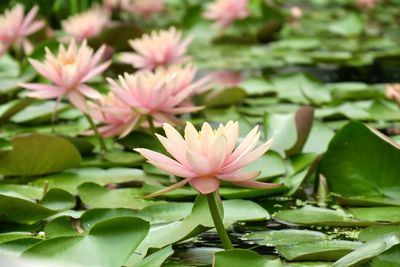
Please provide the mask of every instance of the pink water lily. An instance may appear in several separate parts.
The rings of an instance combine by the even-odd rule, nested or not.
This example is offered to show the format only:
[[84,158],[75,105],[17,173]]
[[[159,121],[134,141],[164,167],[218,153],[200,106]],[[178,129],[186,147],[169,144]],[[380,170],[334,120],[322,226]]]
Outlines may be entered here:
[[168,66],[174,64],[183,63],[189,60],[189,58],[185,56],[186,51],[192,39],[190,36],[182,41],[182,33],[174,28],[173,27],[168,30],[163,30],[158,32],[154,31],[152,33],[143,35],[140,39],[130,40],[129,43],[131,47],[135,50],[135,53],[121,53],[120,61],[125,63],[130,64],[139,69],[154,69],[160,66]]
[[101,98],[101,94],[96,90],[85,83],[97,75],[101,74],[110,64],[110,61],[100,64],[105,47],[103,45],[95,54],[92,48],[87,46],[86,41],[78,48],[75,41],[72,40],[67,49],[61,44],[56,57],[47,47],[45,59],[43,63],[33,59],[28,59],[33,67],[43,76],[54,83],[55,85],[38,83],[25,83],[20,85],[29,90],[28,96],[41,99],[57,99],[58,102],[65,94],[74,106],[85,112],[87,111],[86,101],[85,97],[93,99],[97,99]]
[[165,68],[161,67],[156,69],[155,71],[161,79],[168,80],[174,80],[175,84],[174,83],[175,91],[172,93],[175,95],[181,92],[190,88],[191,92],[191,95],[195,95],[200,94],[210,89],[210,84],[211,78],[207,76],[200,79],[196,80],[195,79],[197,72],[197,68],[191,64],[185,65],[175,65]]
[[215,71],[210,75],[212,80],[217,86],[226,87],[231,87],[238,86],[243,80],[243,78],[241,72],[226,70],[222,70],[218,71]]
[[178,82],[184,80],[179,76],[186,75],[185,71],[181,73],[177,72],[173,75],[166,75],[165,70],[159,70],[154,72],[150,71],[144,71],[138,72],[132,75],[125,73],[124,76],[119,76],[119,83],[109,78],[108,80],[111,86],[111,90],[119,99],[130,107],[135,113],[138,118],[143,116],[152,117],[157,123],[168,122],[174,124],[180,123],[176,115],[198,111],[203,108],[193,105],[187,101],[194,91],[199,85],[195,83],[186,85],[186,87],[181,87],[182,83]]
[[123,6],[124,10],[125,10],[144,17],[150,17],[161,12],[164,8],[165,4],[164,0],[126,0],[123,2]]
[[[90,107],[88,110],[89,115],[96,121],[102,124],[98,129],[99,133],[104,137],[112,137],[116,136],[123,137],[131,132],[138,121],[139,117],[133,112],[131,107],[117,98],[111,91],[109,94],[104,96],[100,99],[90,103]],[[93,134],[93,132],[87,132],[85,133]]]
[[0,16],[0,55],[6,51],[11,45],[17,45],[22,44],[25,53],[28,54],[33,50],[32,44],[30,42],[27,37],[45,26],[44,21],[34,21],[38,11],[38,7],[36,6],[31,9],[25,17],[24,14],[24,9],[21,4],[17,4],[13,9],[6,10],[4,14]]
[[392,99],[396,101],[399,106],[400,104],[400,84],[390,84],[392,85],[388,85],[386,89],[386,96],[390,99]]
[[209,4],[208,3],[206,10],[203,15],[207,19],[214,20],[217,27],[222,28],[226,28],[230,26],[234,21],[239,19],[243,19],[249,16],[248,0],[217,0]]
[[96,36],[100,34],[101,32],[110,21],[110,13],[105,9],[99,7],[95,7],[85,12],[70,17],[66,20],[62,21],[62,27],[69,37],[73,37],[76,41],[81,42],[82,40],[91,38]]
[[359,8],[364,9],[372,9],[376,6],[378,1],[376,0],[357,0],[356,3]]
[[271,140],[257,147],[258,142],[260,138],[260,133],[257,126],[243,139],[239,146],[235,148],[239,134],[239,123],[230,121],[225,125],[220,125],[215,131],[208,123],[204,122],[199,133],[192,124],[188,122],[185,128],[184,138],[181,136],[178,131],[168,124],[164,124],[164,129],[166,137],[156,134],[158,138],[164,147],[173,158],[171,158],[160,153],[144,148],[138,148],[134,150],[141,154],[153,165],[162,170],[185,179],[165,189],[149,195],[149,197],[160,195],[180,187],[188,183],[202,194],[208,194],[216,191],[219,189],[221,181],[226,181],[241,186],[259,188],[270,188],[282,186],[279,184],[275,184],[259,182],[254,180],[260,173],[259,171],[251,172],[242,171],[244,167],[253,162],[263,155],[271,147]]
[[290,10],[291,17],[296,20],[300,19],[303,15],[303,10],[298,6],[293,6]]

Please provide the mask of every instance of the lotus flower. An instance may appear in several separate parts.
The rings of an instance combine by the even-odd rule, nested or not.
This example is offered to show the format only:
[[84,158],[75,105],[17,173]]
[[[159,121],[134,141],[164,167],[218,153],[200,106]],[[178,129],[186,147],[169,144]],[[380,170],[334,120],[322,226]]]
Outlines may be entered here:
[[191,37],[181,40],[182,33],[174,28],[173,27],[169,29],[170,30],[157,32],[154,31],[150,34],[146,34],[141,38],[137,40],[130,40],[129,43],[132,48],[137,52],[135,53],[122,53],[120,60],[123,62],[130,64],[139,69],[154,69],[159,66],[167,66],[173,64],[182,63],[186,62],[189,58],[185,56],[186,50],[192,39]]
[[245,18],[249,16],[249,10],[247,6],[248,4],[248,0],[217,0],[207,5],[207,8],[203,15],[207,19],[216,21],[215,25],[220,28],[226,28],[230,26],[235,20]]
[[237,86],[242,82],[243,78],[241,73],[239,72],[227,70],[223,70],[221,71],[216,71],[211,74],[212,80],[218,85],[222,87],[232,87]]
[[[103,137],[112,137],[116,136],[123,137],[130,133],[138,122],[139,116],[136,116],[131,107],[126,104],[120,100],[111,92],[106,96],[104,96],[100,99],[92,102],[88,112],[91,117],[95,120],[103,124],[98,130]],[[85,132],[87,133],[94,134],[91,132]]]
[[197,72],[197,68],[190,64],[185,66],[181,65],[175,65],[165,68],[161,67],[156,69],[155,72],[159,75],[160,79],[167,80],[174,80],[175,84],[175,90],[172,95],[175,95],[185,90],[190,87],[192,92],[190,96],[195,95],[202,93],[206,91],[210,88],[209,85],[210,79],[209,77],[205,77],[196,81],[195,82],[195,77]]
[[196,84],[189,85],[185,88],[180,88],[179,82],[182,78],[180,76],[186,73],[179,74],[178,72],[175,76],[166,75],[161,71],[151,72],[153,71],[141,71],[132,75],[125,73],[124,76],[119,76],[119,84],[112,79],[108,79],[113,93],[123,102],[129,106],[135,111],[137,117],[148,116],[152,117],[157,122],[168,122],[176,125],[180,122],[176,117],[177,114],[199,111],[202,107],[195,106],[188,104],[187,100],[196,88]]
[[296,6],[295,6],[290,9],[290,13],[292,18],[297,20],[301,18],[303,15],[303,11],[300,7]]
[[103,0],[103,7],[108,10],[119,9],[122,5],[124,1],[127,1],[125,0]]
[[123,7],[124,9],[133,13],[144,17],[151,17],[151,16],[161,12],[163,10],[165,5],[164,0],[128,0],[124,2]]
[[185,179],[165,189],[152,194],[147,197],[160,195],[180,187],[188,183],[202,194],[208,194],[218,190],[220,186],[220,181],[226,181],[241,186],[259,188],[269,188],[282,186],[279,184],[271,184],[260,182],[254,180],[260,173],[259,171],[253,172],[244,172],[243,168],[256,160],[264,154],[271,147],[271,139],[257,148],[256,147],[260,137],[260,133],[257,126],[246,136],[237,148],[235,148],[239,133],[239,123],[230,121],[224,126],[222,124],[214,131],[208,123],[203,123],[201,131],[199,133],[192,124],[188,122],[185,128],[184,138],[170,124],[164,124],[164,129],[166,137],[156,134],[157,137],[168,152],[174,159],[157,152],[142,148],[134,149],[146,158],[148,162],[162,170]]
[[80,42],[85,39],[89,39],[98,35],[110,21],[110,13],[104,9],[98,8],[100,7],[96,7],[83,13],[75,15],[70,17],[66,20],[62,22],[62,26],[65,32],[71,37]]
[[356,3],[359,8],[366,9],[371,9],[375,7],[377,3],[377,0],[357,0]]
[[386,89],[386,96],[390,99],[392,99],[396,101],[399,106],[400,104],[400,84],[391,84],[393,85],[388,85]]
[[38,11],[38,7],[36,6],[31,9],[25,17],[24,14],[24,9],[21,4],[17,4],[14,8],[10,10],[6,10],[4,14],[0,16],[0,54],[5,52],[11,45],[18,44],[16,45],[22,44],[25,53],[28,54],[33,50],[32,45],[27,38],[28,36],[42,28],[44,25],[44,21],[34,21],[35,18]]
[[78,49],[74,40],[72,40],[67,50],[62,44],[59,48],[58,55],[54,56],[50,50],[46,47],[46,53],[45,62],[43,63],[33,59],[28,59],[33,67],[43,76],[54,83],[55,85],[30,83],[20,84],[23,87],[32,91],[28,93],[29,97],[44,99],[49,99],[56,98],[59,102],[65,94],[74,106],[85,112],[87,111],[85,96],[93,99],[97,99],[101,98],[101,94],[97,91],[84,83],[88,81],[105,70],[109,66],[111,62],[99,63],[104,52],[105,46],[102,46],[95,54],[92,48],[87,46],[85,40]]

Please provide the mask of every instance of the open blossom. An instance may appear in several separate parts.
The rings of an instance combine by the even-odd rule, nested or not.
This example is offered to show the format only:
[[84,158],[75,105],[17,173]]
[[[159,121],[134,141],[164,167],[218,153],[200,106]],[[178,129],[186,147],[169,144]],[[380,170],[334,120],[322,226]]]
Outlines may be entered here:
[[131,107],[119,99],[110,91],[109,94],[91,103],[88,113],[93,119],[102,124],[102,126],[98,127],[98,130],[101,135],[105,137],[112,137],[116,136],[123,137],[130,133],[133,129],[139,120],[139,116],[136,116]]
[[235,20],[245,18],[249,16],[249,10],[247,6],[248,4],[248,0],[217,0],[207,5],[207,8],[203,15],[207,19],[216,21],[215,25],[221,28],[226,28],[230,26]]
[[126,10],[138,15],[145,17],[149,17],[153,15],[161,12],[164,8],[165,4],[164,0],[127,0],[123,2],[123,8]]
[[227,181],[240,186],[259,188],[268,188],[281,186],[281,184],[270,184],[253,180],[261,173],[259,171],[253,172],[247,172],[243,171],[244,167],[253,162],[263,155],[271,147],[271,140],[256,148],[261,134],[256,126],[243,140],[238,147],[235,148],[239,134],[239,123],[230,121],[225,126],[221,124],[217,129],[213,130],[208,123],[203,123],[201,131],[199,133],[192,124],[188,122],[185,128],[184,137],[181,136],[178,131],[168,124],[164,124],[165,137],[157,134],[157,137],[168,152],[174,159],[157,152],[142,148],[134,149],[146,158],[148,162],[162,170],[185,179],[165,189],[148,196],[154,196],[162,194],[183,186],[188,183],[202,194],[208,194],[218,190],[221,181]]
[[158,32],[154,31],[150,34],[143,35],[140,39],[130,40],[129,43],[131,47],[135,50],[135,53],[122,53],[120,60],[123,62],[130,64],[139,69],[154,69],[159,66],[166,66],[174,64],[186,62],[189,58],[185,56],[186,51],[192,39],[190,36],[182,41],[182,33],[174,28],[173,27],[168,30],[163,30]]
[[10,10],[6,10],[4,14],[0,16],[0,55],[2,50],[4,54],[4,52],[12,45],[17,44],[17,45],[22,44],[25,53],[28,54],[33,50],[32,45],[26,37],[42,28],[44,25],[44,21],[34,21],[38,11],[38,7],[36,6],[31,9],[25,17],[24,14],[24,9],[21,4],[17,4],[14,8]]
[[104,28],[110,21],[110,14],[107,10],[97,7],[95,7],[85,12],[70,17],[66,20],[62,21],[62,26],[65,32],[71,37],[80,42],[80,41],[94,37],[101,33]]
[[357,0],[356,3],[359,8],[366,9],[371,9],[375,7],[377,3],[377,0]]
[[142,71],[132,75],[125,73],[124,76],[119,76],[119,84],[112,79],[108,79],[112,91],[120,100],[128,105],[135,113],[137,117],[150,116],[158,123],[167,122],[176,124],[180,122],[175,115],[179,114],[194,112],[203,108],[195,106],[186,101],[196,87],[195,83],[183,88],[178,89],[180,77],[179,73],[173,76],[166,75],[162,72]]
[[291,18],[292,17],[294,19],[300,19],[303,15],[303,11],[300,7],[296,6],[295,6],[290,9]]
[[224,70],[220,70],[222,71],[214,71],[211,75],[213,82],[222,87],[232,87],[237,86],[242,82],[243,78],[241,73],[236,71]]
[[78,48],[75,41],[72,40],[67,50],[63,45],[60,45],[57,56],[53,55],[51,51],[46,47],[46,52],[45,61],[42,63],[33,59],[28,59],[33,67],[43,76],[54,83],[55,85],[35,83],[30,83],[20,84],[23,87],[32,91],[28,93],[29,97],[44,99],[49,99],[56,98],[59,102],[65,94],[74,106],[85,112],[87,108],[86,104],[85,97],[96,99],[102,98],[99,92],[84,83],[88,81],[105,70],[109,66],[111,62],[107,62],[100,64],[105,47],[103,45],[95,54],[92,48],[87,46],[86,41]]
[[392,85],[388,85],[386,89],[386,95],[389,99],[393,99],[394,100],[400,105],[400,84],[390,84]]
[[210,79],[209,77],[205,77],[196,81],[195,82],[195,77],[197,72],[197,68],[190,64],[185,65],[187,66],[179,65],[174,65],[166,68],[160,67],[154,71],[164,80],[174,80],[175,84],[175,92],[172,93],[175,95],[184,90],[190,87],[191,95],[195,95],[200,94],[206,91],[210,88],[209,85]]

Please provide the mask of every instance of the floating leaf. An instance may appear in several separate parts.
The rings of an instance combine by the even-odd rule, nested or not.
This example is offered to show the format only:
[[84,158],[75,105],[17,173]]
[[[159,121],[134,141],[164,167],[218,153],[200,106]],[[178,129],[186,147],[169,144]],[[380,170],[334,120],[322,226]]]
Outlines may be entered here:
[[372,240],[364,244],[354,251],[341,258],[331,265],[334,267],[346,267],[355,265],[359,265],[366,262],[370,259],[388,250],[394,246],[400,244],[400,238],[395,234],[390,234],[381,237],[377,239]]
[[240,239],[262,245],[268,246],[287,245],[317,241],[327,239],[327,236],[323,233],[315,231],[305,230],[286,229],[282,230],[278,230],[262,231],[251,233],[245,235]]
[[360,247],[363,244],[360,242],[347,241],[337,240],[331,240],[327,241],[320,241],[309,243],[303,243],[292,245],[278,245],[277,248],[278,252],[288,260],[326,260],[330,261],[339,259],[345,255]]
[[130,217],[118,217],[100,222],[93,226],[85,236],[78,236],[58,237],[46,240],[39,243],[25,251],[23,257],[37,257],[45,259],[55,259],[59,261],[64,261],[73,264],[80,264],[85,266],[102,267],[119,267],[123,265],[125,261],[136,249],[148,233],[149,228],[149,224],[141,219]]
[[214,254],[213,267],[241,267],[245,265],[257,267],[279,267],[283,266],[279,259],[272,259],[258,254],[250,250],[240,249],[232,249],[232,250],[217,252]]
[[332,140],[326,153],[320,163],[319,170],[327,179],[330,190],[344,197],[353,197],[360,196],[366,198],[370,196],[377,197],[390,198],[396,200],[400,200],[400,186],[398,182],[398,175],[400,172],[400,151],[398,146],[378,132],[359,122],[350,122],[339,131]]
[[3,175],[14,175],[29,176],[45,174],[59,171],[79,165],[81,160],[81,156],[75,146],[60,137],[38,134],[31,134],[17,137],[11,140],[13,146],[13,150],[6,153],[0,160],[0,173]]

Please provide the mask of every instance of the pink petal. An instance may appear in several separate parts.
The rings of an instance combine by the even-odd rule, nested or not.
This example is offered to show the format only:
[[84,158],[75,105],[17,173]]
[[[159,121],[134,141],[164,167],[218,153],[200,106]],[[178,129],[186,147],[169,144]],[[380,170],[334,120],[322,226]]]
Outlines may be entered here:
[[85,82],[91,79],[97,75],[101,73],[109,67],[111,63],[111,61],[108,61],[104,63],[90,71],[89,73],[82,78],[81,82]]
[[138,123],[141,118],[141,116],[135,116],[131,121],[126,124],[128,125],[125,125],[125,129],[120,133],[119,138],[122,138],[126,136],[131,132],[132,132],[135,127],[136,127]]
[[198,176],[207,174],[211,172],[210,164],[207,158],[203,155],[197,152],[192,150],[188,150],[187,153],[186,157],[188,161],[188,162],[193,170]]
[[263,189],[274,188],[278,188],[283,186],[283,184],[277,183],[267,183],[251,180],[250,181],[236,182],[234,182],[234,184],[242,187],[258,188]]
[[257,172],[242,173],[244,172],[236,172],[221,174],[217,175],[216,177],[219,179],[232,182],[238,182],[250,180],[255,178],[260,175],[261,172],[259,171],[255,171]]
[[179,107],[163,110],[166,112],[173,114],[178,114],[191,113],[196,112],[200,110],[204,109],[204,106],[192,106],[190,107]]
[[151,194],[143,196],[146,198],[150,198],[164,194],[179,188],[185,185],[191,179],[184,179],[180,181],[171,186]]
[[31,24],[28,28],[24,29],[22,35],[25,36],[31,35],[33,33],[37,31],[45,26],[45,23],[42,21],[36,21]]
[[29,26],[32,22],[36,16],[39,9],[38,6],[34,6],[28,13],[25,17],[22,24],[22,28],[25,28]]
[[42,90],[44,91],[35,91],[27,93],[27,96],[32,98],[45,99],[51,99],[56,98],[60,96],[59,92],[53,91],[54,90],[48,91]]
[[58,84],[60,84],[60,82],[59,78],[56,74],[56,72],[50,72],[45,65],[38,61],[33,59],[28,59],[28,60],[35,69],[43,76],[49,80],[54,82]]
[[235,160],[239,157],[244,153],[253,149],[256,145],[259,139],[260,135],[258,130],[258,126],[256,126],[250,131],[242,141],[238,147],[234,150],[228,161],[228,163],[230,163]]
[[187,170],[183,165],[172,159],[160,153],[154,151],[148,150],[150,149],[136,148],[138,149],[133,149],[142,155],[152,164],[160,169],[177,176],[188,178],[193,177],[196,175],[192,172]]
[[67,95],[71,103],[77,108],[83,112],[87,113],[87,109],[86,100],[84,96],[78,92],[76,91],[72,91],[67,94]]
[[84,84],[82,84],[76,89],[85,96],[92,99],[101,99],[103,95],[96,90],[95,89],[88,86]]
[[20,86],[27,89],[31,90],[40,91],[50,91],[52,90],[60,93],[61,95],[64,91],[62,89],[56,86],[51,85],[47,84],[35,83],[22,83],[18,85]]
[[265,143],[259,147],[250,152],[243,154],[239,158],[229,165],[223,168],[224,173],[225,172],[229,172],[238,170],[242,168],[256,160],[260,157],[265,154],[267,150],[271,147],[272,143],[272,138]]
[[156,136],[164,147],[168,152],[170,154],[178,161],[183,164],[187,164],[186,155],[184,147],[181,146],[183,145],[178,145],[177,143],[165,137],[158,134],[155,134]]
[[214,178],[194,178],[189,181],[189,182],[191,186],[192,186],[198,191],[203,194],[208,194],[214,192],[219,189],[220,183],[220,182],[218,179]]

